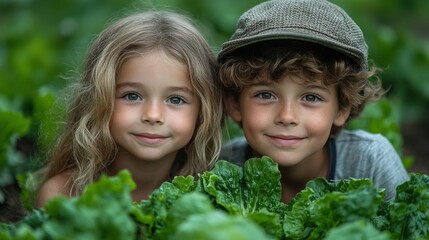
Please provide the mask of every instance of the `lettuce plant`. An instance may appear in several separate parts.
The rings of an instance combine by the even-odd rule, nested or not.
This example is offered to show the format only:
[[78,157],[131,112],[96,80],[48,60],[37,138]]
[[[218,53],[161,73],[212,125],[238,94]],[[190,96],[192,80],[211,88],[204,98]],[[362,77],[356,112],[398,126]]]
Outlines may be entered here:
[[212,170],[199,174],[197,178],[190,176],[178,176],[170,182],[165,182],[151,194],[150,198],[139,203],[131,202],[130,193],[135,187],[129,171],[123,171],[113,177],[104,176],[97,182],[88,186],[80,197],[72,198],[58,197],[48,202],[43,209],[35,210],[17,224],[0,224],[0,239],[6,239],[161,239],[220,239],[224,240],[249,239],[263,240],[268,239],[373,239],[385,240],[408,239],[429,239],[429,176],[415,173],[410,174],[410,180],[398,186],[395,199],[384,201],[384,189],[379,189],[368,179],[347,179],[331,182],[322,178],[309,181],[305,189],[298,193],[288,205],[281,202],[280,175],[277,164],[267,157],[249,159],[242,168],[225,161],[219,161]]

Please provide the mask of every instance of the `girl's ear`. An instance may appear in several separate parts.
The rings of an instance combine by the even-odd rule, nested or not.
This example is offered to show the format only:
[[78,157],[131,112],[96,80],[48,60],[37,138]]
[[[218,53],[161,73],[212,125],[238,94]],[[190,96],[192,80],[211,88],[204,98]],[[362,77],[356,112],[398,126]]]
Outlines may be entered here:
[[229,94],[227,94],[224,99],[224,103],[227,111],[228,113],[231,117],[236,123],[240,123],[242,119],[238,98]]
[[338,127],[339,127],[343,126],[349,117],[351,109],[351,106],[348,107],[338,111],[337,115],[334,121],[334,125]]

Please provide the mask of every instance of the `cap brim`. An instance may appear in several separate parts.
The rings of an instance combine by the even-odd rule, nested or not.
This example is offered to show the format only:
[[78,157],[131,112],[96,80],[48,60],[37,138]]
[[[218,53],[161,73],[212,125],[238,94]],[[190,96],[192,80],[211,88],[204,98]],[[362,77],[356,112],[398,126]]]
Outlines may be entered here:
[[287,29],[283,29],[279,32],[277,28],[276,31],[266,31],[252,36],[240,38],[235,40],[231,40],[223,44],[221,50],[218,55],[218,60],[221,62],[226,58],[233,52],[238,49],[252,44],[264,41],[273,40],[297,40],[309,42],[319,44],[332,49],[336,51],[341,53],[350,58],[363,68],[367,69],[367,63],[360,60],[365,57],[361,55],[359,50],[339,42],[327,35],[309,30],[305,31],[302,29],[297,29],[289,28]]

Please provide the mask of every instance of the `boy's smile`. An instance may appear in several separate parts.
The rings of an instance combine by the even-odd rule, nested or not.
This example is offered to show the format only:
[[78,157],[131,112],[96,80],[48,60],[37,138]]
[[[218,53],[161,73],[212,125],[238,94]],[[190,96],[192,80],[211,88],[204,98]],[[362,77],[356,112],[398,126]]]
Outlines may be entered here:
[[269,141],[274,145],[285,148],[290,148],[292,149],[298,147],[301,142],[306,138],[304,137],[300,137],[292,135],[287,135],[276,134],[272,135],[267,135]]

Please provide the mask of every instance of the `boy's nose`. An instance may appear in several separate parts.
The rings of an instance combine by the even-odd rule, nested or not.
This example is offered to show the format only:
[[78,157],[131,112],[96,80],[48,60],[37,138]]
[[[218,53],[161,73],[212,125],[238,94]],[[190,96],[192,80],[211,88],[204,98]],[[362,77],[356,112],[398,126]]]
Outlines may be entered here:
[[287,125],[298,125],[299,123],[298,108],[295,104],[287,102],[278,106],[280,107],[279,108],[277,112],[276,120],[276,124]]

